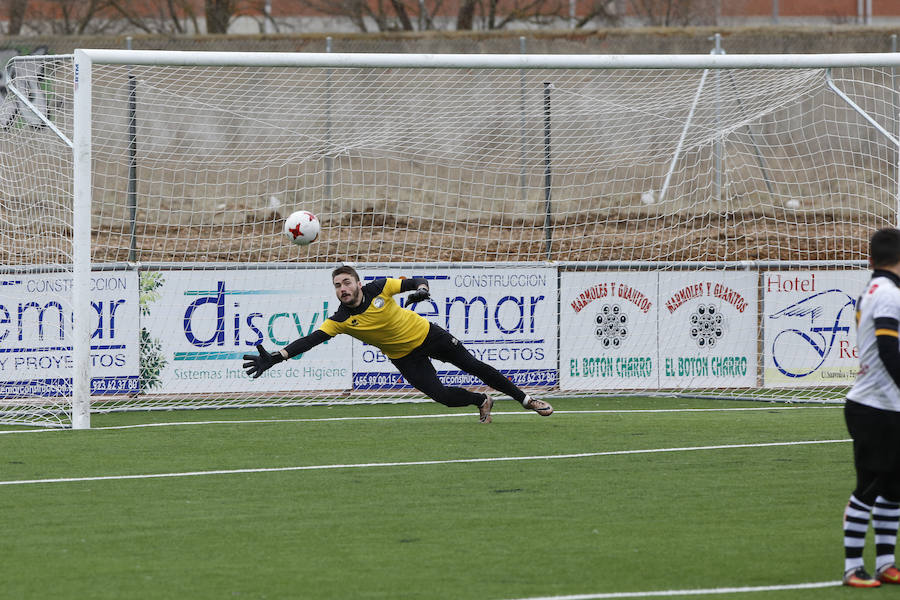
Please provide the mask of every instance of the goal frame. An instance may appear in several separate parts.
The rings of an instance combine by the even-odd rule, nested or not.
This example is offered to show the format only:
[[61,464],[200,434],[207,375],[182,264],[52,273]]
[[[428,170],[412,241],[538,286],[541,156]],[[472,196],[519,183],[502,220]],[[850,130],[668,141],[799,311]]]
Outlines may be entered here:
[[[72,427],[76,429],[90,428],[90,333],[88,320],[85,316],[90,314],[89,284],[91,271],[91,230],[92,176],[91,172],[92,68],[93,64],[197,66],[247,66],[339,68],[522,69],[769,69],[866,67],[900,68],[900,53],[810,54],[777,55],[773,54],[739,55],[711,54],[685,55],[556,55],[402,54],[344,53],[199,52],[75,49],[74,54],[74,125],[72,145],[74,169],[73,192],[73,346]],[[900,135],[882,130],[900,154]],[[900,208],[900,184],[895,198]],[[866,116],[860,107],[853,105],[854,110]]]

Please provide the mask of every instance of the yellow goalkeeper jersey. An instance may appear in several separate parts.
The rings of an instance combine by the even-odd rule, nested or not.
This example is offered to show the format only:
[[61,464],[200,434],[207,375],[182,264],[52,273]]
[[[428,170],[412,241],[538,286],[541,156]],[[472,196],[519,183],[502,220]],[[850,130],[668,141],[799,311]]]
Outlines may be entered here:
[[393,299],[393,295],[401,292],[401,279],[388,278],[376,280],[363,286],[363,301],[357,308],[349,308],[342,304],[335,314],[324,321],[319,329],[331,337],[344,333],[377,347],[389,358],[394,359],[403,357],[422,344],[429,330],[430,324],[426,319],[411,310],[400,307]]

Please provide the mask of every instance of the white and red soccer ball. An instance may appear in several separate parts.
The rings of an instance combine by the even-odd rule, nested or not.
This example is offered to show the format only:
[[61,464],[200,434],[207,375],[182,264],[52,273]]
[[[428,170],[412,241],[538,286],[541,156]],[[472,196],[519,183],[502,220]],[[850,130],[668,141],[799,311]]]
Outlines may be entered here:
[[303,246],[310,244],[318,238],[320,231],[320,223],[317,217],[312,213],[308,211],[301,210],[292,213],[285,219],[284,226],[284,233],[293,244]]

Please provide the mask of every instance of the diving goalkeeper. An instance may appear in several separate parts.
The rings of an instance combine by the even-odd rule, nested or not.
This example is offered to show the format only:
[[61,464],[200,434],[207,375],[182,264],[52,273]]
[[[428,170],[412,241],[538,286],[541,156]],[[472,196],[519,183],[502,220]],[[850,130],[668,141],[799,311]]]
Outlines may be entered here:
[[257,378],[273,365],[305,352],[339,334],[344,333],[377,347],[388,357],[408,383],[434,400],[449,407],[478,406],[480,422],[491,423],[492,398],[486,394],[472,392],[462,388],[443,386],[430,359],[434,358],[454,365],[458,368],[481,379],[488,386],[509,396],[542,416],[548,416],[554,412],[550,404],[526,394],[496,369],[474,357],[454,336],[411,310],[402,308],[392,299],[396,293],[414,292],[407,297],[408,304],[428,299],[430,295],[427,280],[423,278],[403,279],[377,279],[363,286],[356,270],[349,266],[341,266],[332,272],[334,290],[341,305],[334,315],[325,320],[317,330],[292,342],[275,353],[268,353],[261,343],[257,348],[259,354],[245,354],[243,366],[248,375]]

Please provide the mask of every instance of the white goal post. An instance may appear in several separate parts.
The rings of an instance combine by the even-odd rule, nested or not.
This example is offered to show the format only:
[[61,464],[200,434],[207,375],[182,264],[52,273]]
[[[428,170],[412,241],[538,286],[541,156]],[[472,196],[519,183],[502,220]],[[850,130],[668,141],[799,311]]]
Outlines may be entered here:
[[[17,57],[7,66],[0,193],[0,422],[86,428],[92,411],[289,405],[306,403],[423,400],[376,349],[340,336],[254,381],[242,375],[240,356],[262,342],[270,351],[313,330],[336,309],[329,273],[338,264],[354,263],[363,277],[425,276],[432,280],[433,298],[413,309],[459,336],[471,351],[539,395],[662,394],[757,399],[838,400],[856,371],[852,307],[864,279],[868,237],[879,227],[897,225],[900,214],[900,92],[896,76],[900,54],[756,55],[468,55],[194,52],[76,50],[73,55]],[[305,248],[293,246],[279,233],[284,216],[304,208],[322,220],[322,239]],[[480,384],[440,362],[436,369],[448,385]]]

